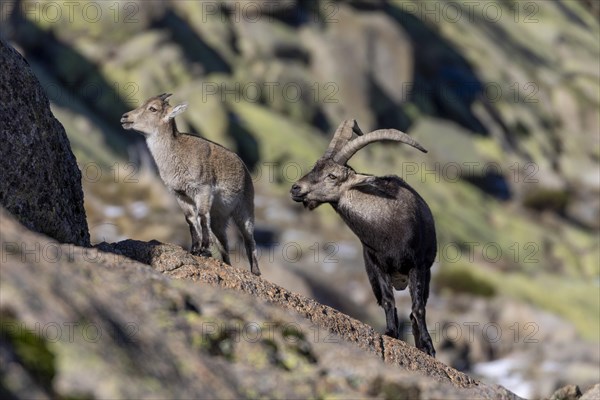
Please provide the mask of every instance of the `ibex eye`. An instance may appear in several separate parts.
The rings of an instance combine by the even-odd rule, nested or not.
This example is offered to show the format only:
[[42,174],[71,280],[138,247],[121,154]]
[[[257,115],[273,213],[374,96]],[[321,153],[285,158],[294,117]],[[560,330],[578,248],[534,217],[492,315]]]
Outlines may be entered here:
[[156,112],[158,110],[156,108],[152,107],[151,107],[148,109],[152,112]]
[[337,176],[333,174],[328,174],[328,178],[333,180],[337,179]]

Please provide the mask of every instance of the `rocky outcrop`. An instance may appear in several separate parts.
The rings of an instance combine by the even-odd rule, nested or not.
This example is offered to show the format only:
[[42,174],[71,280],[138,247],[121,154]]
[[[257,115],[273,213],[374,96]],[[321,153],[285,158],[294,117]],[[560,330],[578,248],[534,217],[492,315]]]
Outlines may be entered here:
[[339,336],[345,340],[356,344],[363,349],[377,355],[387,363],[401,366],[408,370],[425,372],[428,376],[441,381],[449,382],[459,387],[470,387],[478,384],[474,379],[449,367],[400,340],[396,340],[376,332],[373,328],[354,319],[330,307],[322,305],[313,300],[291,292],[262,278],[254,277],[247,271],[233,267],[216,260],[195,257],[178,246],[156,242],[144,242],[128,240],[114,244],[100,243],[99,249],[121,255],[149,265],[154,269],[174,278],[206,283],[218,287],[240,291],[293,311],[306,318],[323,330]]
[[332,308],[300,295],[290,292],[283,288],[253,275],[248,271],[233,267],[216,260],[196,257],[177,246],[155,242],[144,242],[127,240],[113,244],[102,243],[97,247],[104,251],[127,257],[151,266],[155,270],[175,278],[210,284],[211,286],[236,290],[292,311],[309,320],[316,331],[323,335],[342,339],[355,344],[360,348],[377,356],[386,363],[400,367],[405,370],[421,373],[439,382],[448,383],[455,387],[475,389],[479,397],[496,396],[500,398],[510,398],[515,395],[498,386],[488,386],[428,356],[404,342],[380,334],[371,327],[356,320]]
[[600,399],[600,382],[589,389],[584,393],[580,399],[581,400],[585,400]]
[[549,398],[549,400],[593,400],[600,399],[600,384],[597,384],[592,387],[586,390],[583,394],[579,386],[575,385],[568,385],[561,388],[555,391]]
[[4,41],[0,39],[0,86],[3,98],[0,104],[0,194],[0,203],[30,229],[43,233],[62,242],[86,246],[90,244],[81,188],[81,175],[64,129],[59,121],[55,119],[50,109],[49,102],[42,87],[30,68],[27,62],[17,51]]
[[[214,261],[192,256],[175,246],[129,241],[114,245],[103,244],[100,248],[130,255],[150,263],[152,267],[115,253],[63,244],[27,230],[1,209],[3,235],[0,240],[4,258],[1,283],[0,392],[8,398],[63,398],[74,397],[107,398],[173,397],[212,398],[265,397],[300,398],[337,396],[368,398],[388,398],[399,395],[409,398],[517,398],[504,388],[488,386],[442,364],[399,341],[382,337],[367,326],[340,313],[248,274]],[[24,254],[11,246],[17,240],[44,249],[38,254]],[[382,353],[388,365],[381,362]]]

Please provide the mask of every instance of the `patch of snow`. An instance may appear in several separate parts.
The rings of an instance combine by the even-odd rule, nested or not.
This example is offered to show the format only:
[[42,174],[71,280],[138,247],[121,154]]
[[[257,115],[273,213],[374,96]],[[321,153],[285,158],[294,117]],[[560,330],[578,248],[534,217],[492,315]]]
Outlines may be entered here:
[[368,300],[370,293],[366,291],[362,285],[358,281],[353,280],[348,283],[348,292],[352,300],[357,304],[364,304]]
[[118,241],[120,236],[118,226],[112,223],[105,222],[92,226],[90,226],[89,230],[94,242],[111,242]]
[[132,214],[135,219],[141,219],[147,216],[149,212],[149,208],[145,202],[141,201],[136,201],[129,206],[131,214]]
[[522,364],[518,359],[509,357],[488,362],[484,362],[475,364],[473,370],[475,373],[484,377],[495,383],[505,387],[519,396],[525,398],[529,398],[533,396],[534,388],[533,382],[526,380],[523,375],[519,370]]
[[265,210],[265,216],[267,220],[272,221],[288,222],[289,223],[295,222],[296,219],[293,213],[286,209],[281,207],[277,207],[273,206]]
[[350,242],[341,242],[337,243],[337,256],[342,259],[350,260],[355,258],[358,257],[358,250],[354,244]]
[[254,202],[255,208],[261,208],[265,206],[267,202],[265,197],[264,196],[256,195],[254,199]]
[[546,361],[542,364],[542,371],[544,371],[544,373],[555,373],[561,371],[564,367],[559,363],[555,361],[548,361],[550,360]]
[[105,216],[108,218],[116,218],[120,217],[124,215],[125,211],[123,207],[119,206],[118,206],[109,205],[105,207],[103,211]]
[[332,262],[324,262],[323,261],[322,266],[323,271],[329,274],[331,274],[335,272],[337,268],[337,264]]

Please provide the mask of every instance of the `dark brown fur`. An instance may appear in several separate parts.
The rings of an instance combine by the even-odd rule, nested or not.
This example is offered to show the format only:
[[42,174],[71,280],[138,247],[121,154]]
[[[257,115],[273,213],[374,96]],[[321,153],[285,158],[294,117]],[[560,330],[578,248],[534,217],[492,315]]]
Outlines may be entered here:
[[[399,339],[400,333],[393,288],[404,290],[407,278],[412,301],[412,312],[410,316],[416,347],[434,357],[435,351],[426,325],[425,308],[429,294],[430,268],[435,259],[437,243],[433,216],[428,206],[421,196],[402,179],[396,176],[376,177],[357,173],[351,168],[334,160],[337,152],[342,153],[353,142],[338,144],[337,149],[318,161],[310,172],[292,186],[291,193],[293,200],[303,203],[310,210],[324,203],[329,203],[361,241],[366,270],[377,302],[384,308],[388,335]],[[351,139],[351,132],[346,128],[346,142]],[[367,145],[366,141],[370,133],[360,139]],[[406,143],[406,137],[398,137]],[[341,124],[339,131],[344,130]]]

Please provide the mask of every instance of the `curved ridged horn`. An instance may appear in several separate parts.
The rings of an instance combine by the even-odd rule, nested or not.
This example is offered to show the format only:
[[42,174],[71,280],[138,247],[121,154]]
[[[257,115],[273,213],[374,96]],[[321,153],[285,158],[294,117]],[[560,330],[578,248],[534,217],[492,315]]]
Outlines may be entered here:
[[162,94],[158,96],[157,96],[160,100],[165,101],[171,96],[173,95],[170,93],[164,93]]
[[333,137],[330,142],[329,146],[324,155],[323,158],[329,158],[333,156],[347,143],[352,139],[353,132],[360,136],[364,134],[359,127],[355,119],[350,120],[345,120],[340,124],[335,132]]
[[418,142],[403,132],[393,129],[381,129],[369,133],[346,144],[334,157],[334,161],[344,166],[347,162],[354,154],[367,145],[373,142],[386,140],[395,141],[407,144],[427,154],[427,150],[422,147]]

